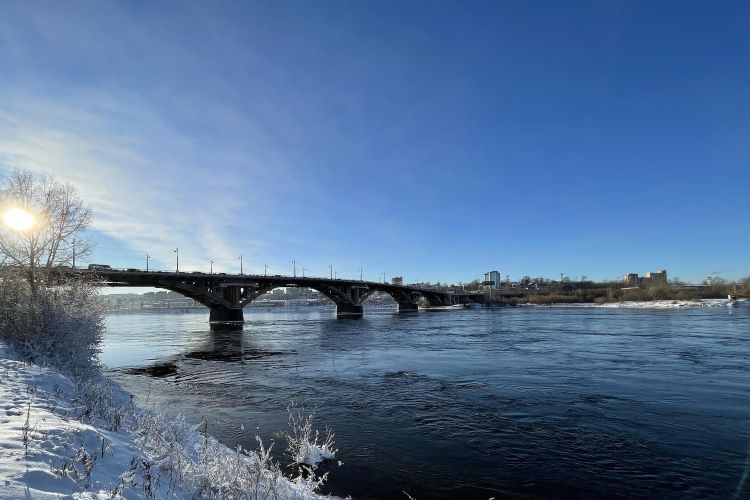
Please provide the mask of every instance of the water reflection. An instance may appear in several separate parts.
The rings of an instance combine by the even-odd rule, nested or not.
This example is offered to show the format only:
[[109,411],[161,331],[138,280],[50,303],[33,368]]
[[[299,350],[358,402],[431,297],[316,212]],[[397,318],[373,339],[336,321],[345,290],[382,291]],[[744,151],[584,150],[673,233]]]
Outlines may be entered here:
[[175,375],[178,373],[178,364],[174,361],[170,361],[168,362],[160,363],[144,367],[130,368],[122,370],[125,373],[135,375],[144,375],[156,378],[163,378]]
[[205,334],[198,332],[202,337],[200,341],[189,345],[191,349],[174,355],[167,359],[147,366],[123,369],[124,373],[146,375],[161,378],[177,374],[181,360],[196,360],[229,363],[240,363],[251,360],[258,360],[287,353],[283,351],[266,349],[256,343],[252,334],[252,328],[240,329],[214,329],[213,324],[209,331]]
[[224,331],[228,331],[241,332],[244,328],[244,322],[209,322],[210,330],[219,332]]
[[210,336],[203,341],[196,349],[183,354],[183,358],[210,361],[219,361],[233,363],[260,359],[283,354],[285,352],[265,349],[255,343],[251,334],[252,329],[248,328],[242,331],[212,330]]

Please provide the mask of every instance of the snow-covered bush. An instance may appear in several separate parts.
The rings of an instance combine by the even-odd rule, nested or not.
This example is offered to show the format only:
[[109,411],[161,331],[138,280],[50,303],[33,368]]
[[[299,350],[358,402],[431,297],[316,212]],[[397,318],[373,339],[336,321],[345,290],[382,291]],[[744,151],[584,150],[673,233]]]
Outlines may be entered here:
[[24,360],[41,365],[51,366],[74,379],[86,379],[98,373],[97,355],[104,328],[104,310],[98,297],[96,288],[91,279],[73,278],[52,286],[39,287],[33,294],[27,279],[21,272],[5,267],[0,276],[0,338],[14,349]]
[[293,405],[288,408],[290,432],[281,433],[281,437],[287,442],[287,453],[290,457],[294,465],[313,467],[322,462],[333,458],[337,451],[334,447],[335,436],[330,428],[326,428],[325,436],[321,437],[320,432],[314,428],[314,413],[303,414],[301,410]]
[[318,498],[316,491],[323,483],[325,477],[317,478],[312,474],[295,477],[290,480],[285,477],[280,467],[271,457],[271,446],[266,447],[257,436],[258,446],[255,450],[246,450],[239,446],[233,451],[219,444],[217,440],[207,434],[205,424],[191,425],[181,418],[172,418],[149,411],[140,411],[136,416],[135,436],[138,447],[151,455],[159,483],[167,486],[168,491],[178,486],[184,492],[189,493],[195,498],[218,499],[285,499],[296,500]]

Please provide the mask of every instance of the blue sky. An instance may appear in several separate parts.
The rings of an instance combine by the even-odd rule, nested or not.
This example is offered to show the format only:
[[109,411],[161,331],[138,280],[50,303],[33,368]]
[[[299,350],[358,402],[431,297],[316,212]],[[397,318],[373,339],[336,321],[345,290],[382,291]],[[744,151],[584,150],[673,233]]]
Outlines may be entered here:
[[237,271],[241,252],[248,272],[292,273],[292,258],[311,275],[326,275],[331,263],[340,275],[373,279],[403,275],[407,281],[471,281],[492,268],[511,276],[585,276],[600,280],[667,267],[670,275],[697,282],[714,273],[733,279],[750,274],[750,129],[748,3],[744,2],[535,1],[459,2],[82,2],[4,1],[0,21],[0,173],[19,167],[52,174],[75,185],[97,214],[92,235],[98,244],[94,260],[120,267],[144,267],[147,251],[155,268],[174,268],[174,247],[180,247],[181,268],[198,270]]

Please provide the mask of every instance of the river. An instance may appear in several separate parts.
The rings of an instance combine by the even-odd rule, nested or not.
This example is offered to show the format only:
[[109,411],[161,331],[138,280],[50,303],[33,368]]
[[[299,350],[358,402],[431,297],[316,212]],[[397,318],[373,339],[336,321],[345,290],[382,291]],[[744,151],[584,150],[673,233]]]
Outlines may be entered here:
[[[278,431],[287,430],[287,408],[291,403],[315,412],[318,426],[330,425],[336,435],[337,459],[322,468],[331,473],[323,492],[358,498],[440,498],[538,497],[639,498],[745,498],[750,442],[750,307],[706,307],[675,310],[525,307],[397,314],[388,309],[366,309],[363,319],[336,320],[332,308],[247,309],[243,332],[211,332],[207,312],[111,314],[101,357],[110,375],[135,396],[140,404],[170,413],[180,413],[193,422],[208,421],[209,431],[227,446],[254,447],[256,433],[269,443]],[[276,441],[276,456],[283,461],[283,443]]]

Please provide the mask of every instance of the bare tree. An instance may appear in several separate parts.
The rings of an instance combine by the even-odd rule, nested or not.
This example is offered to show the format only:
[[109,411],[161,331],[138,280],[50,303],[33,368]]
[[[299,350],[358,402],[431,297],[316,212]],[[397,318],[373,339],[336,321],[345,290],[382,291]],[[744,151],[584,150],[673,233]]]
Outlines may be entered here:
[[31,215],[33,222],[30,227],[21,229],[8,227],[4,224],[0,224],[0,264],[19,266],[29,270],[29,280],[33,291],[36,289],[40,280],[44,279],[48,270],[56,266],[70,266],[76,258],[83,258],[90,254],[93,247],[91,241],[81,236],[89,226],[92,219],[92,210],[85,205],[72,185],[60,183],[50,176],[36,176],[31,172],[23,170],[14,170],[0,187],[0,208],[3,213],[15,208]]

